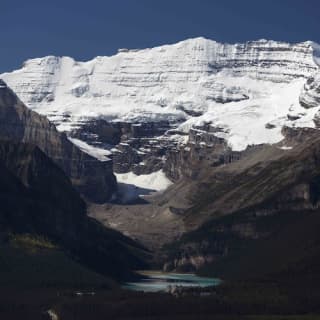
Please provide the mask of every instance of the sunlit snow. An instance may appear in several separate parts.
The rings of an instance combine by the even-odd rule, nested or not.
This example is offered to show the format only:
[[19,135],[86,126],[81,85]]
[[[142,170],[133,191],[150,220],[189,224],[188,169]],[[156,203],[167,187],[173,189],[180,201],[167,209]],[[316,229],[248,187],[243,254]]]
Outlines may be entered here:
[[[101,56],[87,62],[78,62],[69,57],[47,57],[28,60],[20,70],[0,75],[18,94],[21,99],[36,111],[46,115],[58,125],[60,131],[70,131],[88,119],[99,118],[115,121],[143,122],[167,120],[177,123],[182,123],[179,129],[186,131],[193,126],[206,122],[224,129],[216,134],[226,139],[233,150],[244,150],[249,144],[276,143],[282,139],[281,130],[283,125],[302,127],[314,127],[313,118],[319,110],[319,105],[308,110],[300,106],[299,97],[307,78],[319,70],[320,46],[310,41],[294,44],[273,41],[261,40],[237,44],[223,44],[203,38],[197,38],[145,50],[122,50],[114,56]],[[191,115],[197,113],[200,117]]]

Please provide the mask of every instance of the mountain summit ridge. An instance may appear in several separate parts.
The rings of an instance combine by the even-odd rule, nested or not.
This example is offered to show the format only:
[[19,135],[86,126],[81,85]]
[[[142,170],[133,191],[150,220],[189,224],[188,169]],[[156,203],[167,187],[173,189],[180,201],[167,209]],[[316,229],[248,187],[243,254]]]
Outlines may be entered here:
[[[116,140],[127,143],[123,134],[127,129],[122,127],[134,125],[136,131],[137,125],[166,128],[160,132],[169,143],[185,145],[190,128],[205,131],[219,139],[224,139],[229,148],[235,151],[241,151],[252,145],[267,143],[277,143],[283,139],[282,127],[316,127],[319,110],[317,92],[308,87],[307,81],[312,82],[312,78],[319,72],[320,46],[314,42],[310,41],[292,44],[284,42],[263,39],[234,44],[222,44],[212,40],[197,37],[173,44],[138,50],[123,49],[113,56],[100,56],[86,62],[78,62],[69,57],[57,57],[51,56],[28,60],[20,70],[0,75],[29,107],[46,116],[57,125],[58,130],[67,132],[69,136],[78,138],[102,148],[116,147],[119,151],[118,145],[109,146],[110,142],[101,131],[120,131]],[[97,126],[97,121],[106,121],[107,130]],[[152,135],[158,139],[160,133],[148,131],[148,136]],[[147,148],[143,146],[137,150],[142,154]]]

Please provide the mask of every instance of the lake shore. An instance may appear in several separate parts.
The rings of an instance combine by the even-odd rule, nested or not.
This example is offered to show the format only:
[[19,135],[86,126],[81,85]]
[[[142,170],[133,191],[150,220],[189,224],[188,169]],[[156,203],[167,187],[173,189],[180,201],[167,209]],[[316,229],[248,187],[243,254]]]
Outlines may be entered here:
[[171,292],[173,288],[201,288],[217,286],[221,283],[221,280],[216,278],[202,277],[196,275],[192,273],[183,273],[165,272],[158,270],[142,270],[137,272],[137,273],[143,277],[138,281],[125,283],[122,287],[124,289],[136,291],[151,292]]

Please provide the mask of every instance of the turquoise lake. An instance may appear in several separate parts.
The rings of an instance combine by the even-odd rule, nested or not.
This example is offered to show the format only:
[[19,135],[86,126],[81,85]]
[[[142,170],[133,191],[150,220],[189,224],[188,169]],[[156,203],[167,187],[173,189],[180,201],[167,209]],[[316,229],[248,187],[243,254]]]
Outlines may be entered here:
[[129,282],[124,284],[123,288],[136,291],[152,292],[156,292],[160,291],[164,292],[168,290],[170,286],[193,287],[203,287],[216,286],[220,284],[222,281],[216,278],[201,277],[194,274],[188,273],[169,273],[153,271],[148,271],[144,272],[138,272],[142,275],[147,277],[135,282]]

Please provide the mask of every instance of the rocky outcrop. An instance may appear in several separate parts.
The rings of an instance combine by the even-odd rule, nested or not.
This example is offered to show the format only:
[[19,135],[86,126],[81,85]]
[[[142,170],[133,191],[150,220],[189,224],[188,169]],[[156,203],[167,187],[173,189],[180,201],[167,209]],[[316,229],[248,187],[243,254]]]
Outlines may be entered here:
[[138,123],[122,122],[109,122],[105,120],[93,120],[83,124],[78,128],[71,131],[70,136],[83,140],[90,144],[101,148],[106,147],[111,148],[113,164],[113,168],[116,173],[125,173],[131,171],[138,175],[143,174],[148,174],[159,170],[163,168],[168,150],[176,148],[177,143],[171,140],[169,136],[164,135],[166,132],[171,130],[174,125],[168,121]]
[[80,139],[92,144],[96,144],[100,143],[106,145],[116,145],[131,139],[151,139],[162,135],[174,125],[168,121],[142,122],[136,122],[108,121],[101,119],[96,120],[89,120],[80,125],[79,128],[74,129],[70,132],[70,136]]
[[68,140],[66,135],[57,131],[55,126],[45,117],[38,114],[28,109],[19,99],[10,88],[9,89],[3,81],[0,84],[0,138],[10,140],[30,143],[36,145],[52,159],[70,178],[73,184],[84,196],[93,201],[103,202],[111,198],[116,190],[116,180],[113,174],[111,161],[102,162],[90,156],[82,151]]
[[320,104],[320,73],[318,72],[307,80],[300,95],[300,96],[299,100],[301,105],[305,108],[314,108],[319,106]]
[[[320,73],[318,72],[311,77],[309,78],[308,79],[303,88],[299,98],[300,103],[304,108],[308,109],[312,108],[316,108],[320,106]],[[319,110],[317,110],[314,116],[313,121],[316,127],[320,129],[320,114]]]
[[168,177],[173,180],[177,180],[184,177],[192,178],[196,178],[200,171],[205,167],[214,167],[233,162],[240,159],[242,152],[233,151],[228,145],[224,138],[220,138],[215,134],[223,129],[210,126],[210,124],[202,126],[198,126],[190,129],[187,144],[168,150],[164,169]]
[[[206,265],[213,263],[215,259],[216,258],[212,255],[197,255],[197,252],[195,252],[195,255],[190,255],[190,253],[188,253],[183,256],[178,257],[173,260],[174,261],[166,262],[163,266],[163,271],[165,272],[169,272],[173,270],[176,270],[182,272],[193,272],[198,270]],[[200,250],[197,251],[200,252]]]
[[315,135],[319,132],[313,128],[296,128],[292,127],[284,126],[281,131],[284,137],[283,145],[284,144],[288,144],[289,146],[293,145],[297,145],[304,142],[304,141],[308,140],[309,137]]
[[[116,173],[125,173],[131,171],[138,175],[143,174],[148,174],[163,169],[168,177],[172,180],[177,180],[183,177],[195,178],[200,169],[204,166],[209,166],[213,167],[233,162],[240,159],[242,152],[232,151],[224,138],[220,138],[219,134],[224,132],[223,128],[216,127],[209,122],[201,126],[195,126],[190,129],[188,133],[181,132],[174,128],[179,124],[173,124],[167,121],[157,122],[138,123],[116,122],[109,122],[105,120],[92,120],[71,131],[70,135],[75,138],[81,139],[94,146],[102,147],[107,147],[112,151],[113,168]],[[179,139],[175,138],[178,134]]]

